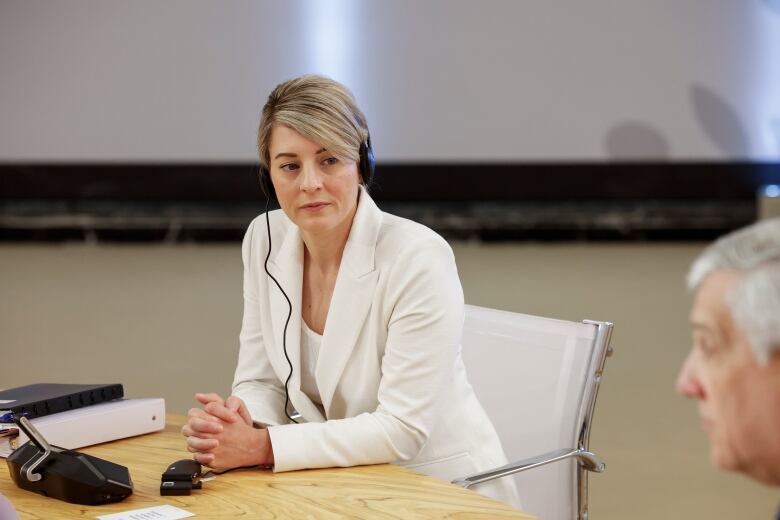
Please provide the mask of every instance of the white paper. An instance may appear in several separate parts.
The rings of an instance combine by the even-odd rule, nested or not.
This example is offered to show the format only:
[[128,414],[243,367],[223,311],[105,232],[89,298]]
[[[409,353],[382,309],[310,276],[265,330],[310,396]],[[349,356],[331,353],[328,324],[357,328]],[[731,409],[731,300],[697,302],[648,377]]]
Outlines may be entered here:
[[163,505],[139,509],[99,516],[96,518],[99,520],[175,520],[195,516],[195,514],[170,505]]

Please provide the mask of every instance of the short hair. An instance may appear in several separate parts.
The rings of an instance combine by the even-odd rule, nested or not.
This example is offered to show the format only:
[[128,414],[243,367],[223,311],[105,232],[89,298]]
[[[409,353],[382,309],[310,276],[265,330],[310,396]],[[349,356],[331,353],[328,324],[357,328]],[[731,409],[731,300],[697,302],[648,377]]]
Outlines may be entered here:
[[743,271],[746,275],[741,282],[727,297],[727,303],[735,320],[744,330],[750,342],[754,355],[759,363],[766,364],[773,351],[780,351],[780,218],[772,218],[740,229],[722,237],[706,248],[693,263],[687,277],[688,290],[695,291],[709,274],[719,270],[730,270]]
[[263,108],[258,130],[257,143],[260,161],[263,167],[270,168],[270,150],[271,131],[274,124],[282,124],[319,143],[338,158],[358,162],[360,145],[367,142],[369,133],[365,116],[358,106],[352,93],[342,84],[324,76],[316,75],[306,75],[280,83],[270,94]]

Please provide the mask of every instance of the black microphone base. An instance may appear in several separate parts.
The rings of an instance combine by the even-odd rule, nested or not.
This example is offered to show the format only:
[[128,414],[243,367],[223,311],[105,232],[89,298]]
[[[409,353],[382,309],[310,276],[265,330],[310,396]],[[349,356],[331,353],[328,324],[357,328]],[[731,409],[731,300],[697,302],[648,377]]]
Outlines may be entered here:
[[8,456],[7,462],[12,480],[20,488],[71,503],[86,505],[96,505],[121,501],[133,493],[133,485],[127,468],[99,458],[53,446],[54,451],[35,469],[35,473],[40,474],[42,479],[30,482],[23,468],[30,461],[39,458],[42,453],[33,443],[27,442]]

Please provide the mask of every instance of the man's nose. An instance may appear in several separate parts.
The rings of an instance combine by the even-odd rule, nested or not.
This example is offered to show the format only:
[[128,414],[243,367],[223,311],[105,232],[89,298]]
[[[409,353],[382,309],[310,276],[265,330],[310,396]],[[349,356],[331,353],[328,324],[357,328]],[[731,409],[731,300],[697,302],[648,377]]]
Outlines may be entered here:
[[698,379],[695,351],[692,350],[688,355],[679,372],[676,382],[676,389],[678,393],[686,397],[696,399],[702,399],[704,396],[704,391],[702,386]]

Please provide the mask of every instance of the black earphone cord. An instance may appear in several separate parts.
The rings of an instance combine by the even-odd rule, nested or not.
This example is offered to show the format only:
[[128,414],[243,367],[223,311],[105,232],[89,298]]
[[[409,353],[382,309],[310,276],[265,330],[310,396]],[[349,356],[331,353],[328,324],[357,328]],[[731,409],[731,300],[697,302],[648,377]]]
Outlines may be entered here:
[[268,238],[268,250],[264,264],[264,268],[267,275],[271,278],[283,295],[288,305],[289,309],[283,332],[283,351],[289,367],[289,373],[285,383],[285,401],[284,410],[285,414],[290,421],[297,424],[297,421],[288,413],[289,395],[289,384],[292,374],[293,369],[292,364],[287,352],[286,345],[286,335],[292,312],[292,306],[289,298],[275,277],[268,270],[268,263],[272,248],[269,214],[269,208],[270,196],[266,200],[265,215],[266,219]]
[[[266,204],[265,213],[268,237],[268,252],[265,259],[264,268],[267,275],[271,278],[283,295],[288,305],[289,309],[287,319],[285,323],[283,335],[283,349],[289,368],[289,373],[285,383],[285,405],[284,410],[285,414],[290,421],[297,424],[297,421],[288,413],[289,395],[289,384],[293,370],[292,364],[286,349],[286,335],[292,312],[292,306],[289,298],[275,277],[269,271],[267,266],[270,256],[272,248],[269,213],[269,206],[271,195],[271,186],[270,173],[261,166],[260,172],[261,185],[266,196]],[[369,134],[367,135],[366,140],[360,144],[360,174],[364,183],[368,185],[372,183],[375,163]]]

